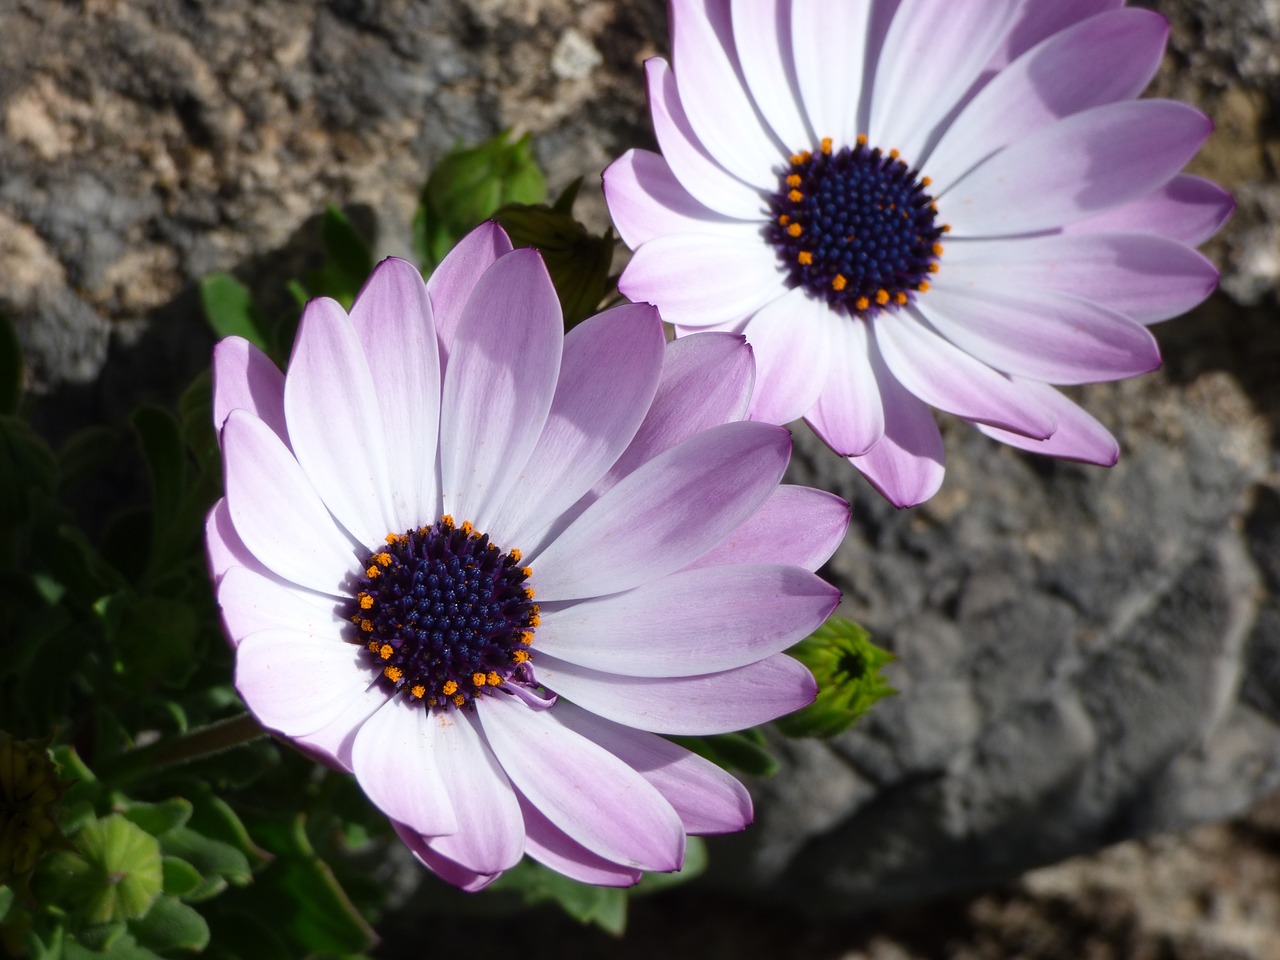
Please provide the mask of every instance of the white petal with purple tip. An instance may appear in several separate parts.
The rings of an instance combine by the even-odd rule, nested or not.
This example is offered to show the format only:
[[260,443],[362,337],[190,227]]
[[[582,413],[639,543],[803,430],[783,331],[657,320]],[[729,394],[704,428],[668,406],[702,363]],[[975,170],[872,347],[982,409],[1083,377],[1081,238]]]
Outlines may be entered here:
[[747,323],[744,332],[756,358],[756,386],[749,415],[753,419],[782,424],[798,419],[806,414],[816,401],[827,379],[830,356],[828,315],[829,307],[800,288],[796,288],[761,308]]

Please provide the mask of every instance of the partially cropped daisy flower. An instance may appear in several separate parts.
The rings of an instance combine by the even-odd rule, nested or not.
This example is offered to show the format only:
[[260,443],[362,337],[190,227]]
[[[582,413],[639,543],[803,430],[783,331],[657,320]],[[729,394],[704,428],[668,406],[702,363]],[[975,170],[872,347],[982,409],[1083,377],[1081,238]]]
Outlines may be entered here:
[[557,298],[539,254],[512,248],[501,228],[489,223],[466,238],[425,284],[412,265],[392,258],[379,265],[348,314],[331,299],[307,305],[286,374],[244,340],[228,338],[214,352],[214,405],[225,464],[226,494],[208,518],[208,550],[226,630],[236,649],[236,687],[259,722],[331,764],[350,771],[418,857],[442,877],[468,890],[482,887],[525,855],[581,881],[620,886],[681,865],[686,835],[740,830],[752,817],[749,796],[731,776],[659,735],[717,733],[759,724],[811,701],[813,676],[781,652],[822,623],[839,594],[812,573],[834,551],[850,519],[846,502],[820,491],[779,484],[791,447],[785,428],[744,420],[754,375],[751,354],[741,337],[715,333],[666,345],[655,308],[630,303],[585,321],[565,337]]
[[1051,386],[1118,379],[1154,369],[1161,358],[1146,325],[1183,313],[1214,290],[1218,272],[1192,248],[1210,236],[1231,211],[1231,198],[1210,182],[1179,173],[1211,130],[1203,114],[1176,101],[1134,100],[1153,76],[1165,47],[1168,23],[1157,14],[1107,0],[671,0],[673,64],[655,58],[646,64],[651,113],[662,155],[635,149],[611,165],[604,176],[608,204],[623,239],[636,251],[619,284],[630,299],[655,303],[681,334],[703,329],[743,332],[755,350],[758,375],[750,416],[780,424],[800,417],[898,506],[920,502],[936,492],[944,474],[942,445],[930,406],[964,418],[999,440],[1035,452],[1110,466],[1118,456],[1116,442],[1101,425]]

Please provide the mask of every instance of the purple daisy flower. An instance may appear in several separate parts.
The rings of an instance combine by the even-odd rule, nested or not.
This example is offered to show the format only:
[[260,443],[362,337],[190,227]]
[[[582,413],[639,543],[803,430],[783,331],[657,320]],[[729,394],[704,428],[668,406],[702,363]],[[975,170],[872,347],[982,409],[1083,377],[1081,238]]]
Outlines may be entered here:
[[636,251],[619,284],[630,299],[655,303],[680,334],[709,330],[743,332],[754,348],[758,372],[750,417],[781,424],[800,417],[899,507],[927,500],[943,481],[943,448],[930,406],[966,419],[1000,441],[1040,453],[1108,466],[1119,452],[1109,431],[1050,385],[1115,380],[1155,369],[1161,358],[1147,325],[1185,312],[1215,289],[1218,271],[1193,249],[1219,227],[1233,208],[1229,195],[1205,180],[1179,173],[1211,130],[1207,117],[1181,102],[1134,99],[1150,81],[1163,54],[1168,28],[1162,16],[1112,0],[751,0],[671,0],[673,66],[658,58],[646,62],[650,106],[661,155],[635,149],[614,162],[603,176],[609,207],[623,240]]
[[686,835],[741,830],[751,819],[751,799],[732,776],[659,735],[718,733],[755,725],[804,706],[816,694],[812,675],[782,651],[823,623],[839,594],[813,573],[838,545],[850,521],[847,503],[821,491],[779,484],[791,450],[786,429],[744,420],[755,373],[750,349],[740,336],[713,333],[666,345],[656,309],[629,303],[587,320],[565,337],[558,300],[539,254],[512,247],[500,228],[491,223],[470,234],[425,283],[411,264],[391,258],[378,266],[348,314],[331,299],[307,304],[286,374],[244,340],[229,337],[214,352],[214,408],[225,464],[226,495],[210,513],[206,540],[226,632],[236,648],[236,686],[259,722],[331,765],[349,771],[424,864],[463,889],[478,890],[527,855],[580,881],[617,886],[681,866]]

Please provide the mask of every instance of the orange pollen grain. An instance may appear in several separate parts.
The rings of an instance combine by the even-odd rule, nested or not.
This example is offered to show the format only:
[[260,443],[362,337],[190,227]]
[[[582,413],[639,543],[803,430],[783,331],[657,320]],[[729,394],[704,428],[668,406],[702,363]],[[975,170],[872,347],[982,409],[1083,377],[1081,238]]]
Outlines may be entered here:
[[366,593],[362,592],[358,594],[358,598],[359,605],[362,610],[368,610],[374,605],[374,598]]
[[531,659],[531,655],[526,650],[516,650],[512,655],[513,661],[517,664],[523,663],[528,661]]
[[456,707],[460,707],[464,705],[466,701],[466,697],[460,693],[453,696],[452,701]]
[[935,242],[932,246],[932,251],[935,256],[940,256],[944,251],[943,246],[939,243]]
[[803,198],[803,194],[799,191],[794,189],[788,192],[788,198],[791,202],[796,203],[800,202]]
[[385,542],[389,545],[398,543],[399,538],[398,534],[393,533],[389,533],[384,538]]
[[802,177],[796,174],[791,174],[786,179],[786,184],[790,187],[794,188],[800,186],[802,182]]
[[527,578],[532,575],[532,571],[531,567],[525,567],[521,568],[521,572],[523,576]]
[[875,297],[876,303],[882,306],[888,303],[890,296],[888,291],[884,289],[881,289],[876,292]]
[[931,285],[926,281],[922,281],[918,283],[916,288],[918,292],[924,293],[931,289]]
[[364,571],[369,579],[373,579],[380,575],[380,571],[375,563]]
[[518,562],[522,559],[522,554],[520,550],[516,549],[512,549],[509,554],[513,562]]
[[859,311],[866,311],[870,305],[870,301],[865,297],[859,297],[855,302],[855,309]]
[[411,695],[416,699],[420,699],[425,695],[426,689],[423,685],[417,684],[412,687],[410,691]]
[[842,274],[837,274],[832,283],[833,290],[840,291],[844,290],[847,285],[847,280]]
[[797,223],[791,223],[787,230],[788,233],[792,238],[801,236],[802,230],[801,225]]
[[891,159],[895,160],[899,159],[900,155],[899,151],[896,148],[889,151],[889,155]]
[[486,677],[486,681],[489,686],[497,686],[502,684],[503,678],[495,671],[490,671]]
[[950,233],[952,228],[949,224],[943,224],[940,230],[944,233]]
[[832,152],[833,140],[829,136],[821,139],[820,147],[822,152],[828,155]]
[[857,145],[861,146],[865,146],[868,142],[868,137],[864,134],[859,134],[856,138]]
[[531,645],[534,639],[534,634],[530,631],[525,631],[521,633],[519,638],[521,643],[526,646]]
[[486,682],[486,674],[482,672],[477,672],[473,674],[472,679],[473,684],[477,687],[483,687]]
[[382,552],[372,557],[376,562],[383,567],[389,566],[392,562],[393,558],[389,553]]
[[386,677],[394,683],[398,683],[403,678],[403,673],[401,669],[395,666],[389,666],[384,668],[383,672]]
[[367,646],[368,650],[372,652],[376,653],[380,650],[380,645],[379,641],[375,640],[371,640]]
[[923,176],[920,181],[922,187],[927,187],[931,185],[932,181],[930,177],[926,176]]
[[367,619],[360,620],[360,629],[364,632],[371,632],[373,629],[373,623]]
[[930,263],[927,268],[929,273],[935,273],[939,272],[940,266],[936,263]]
[[457,691],[458,687],[456,682],[452,680],[448,680],[441,686],[442,693],[447,696],[453,695]]
[[386,660],[390,659],[394,652],[394,648],[389,644],[382,644],[378,650],[378,653],[381,659]]
[[905,305],[908,301],[908,297],[906,293],[901,291],[899,291],[894,294],[894,302],[899,305]]
[[535,595],[535,591],[530,587],[526,587],[523,591],[524,599],[529,600],[533,599]]
[[781,226],[786,226],[790,224],[791,220],[790,216],[786,214],[779,215],[778,221]]
[[811,252],[805,251],[799,251],[797,258],[798,262],[802,265],[811,265],[813,261],[813,256]]

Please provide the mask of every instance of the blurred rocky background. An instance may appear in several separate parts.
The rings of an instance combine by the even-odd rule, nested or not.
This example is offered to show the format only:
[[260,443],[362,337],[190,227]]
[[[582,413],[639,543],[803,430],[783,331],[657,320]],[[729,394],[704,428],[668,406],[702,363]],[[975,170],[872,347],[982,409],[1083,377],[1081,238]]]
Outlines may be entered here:
[[[1280,958],[1280,459],[1280,179],[1280,5],[1273,0],[1154,0],[1174,31],[1154,93],[1195,102],[1218,128],[1192,169],[1229,187],[1240,201],[1234,220],[1205,249],[1223,269],[1222,291],[1195,313],[1157,328],[1167,363],[1157,375],[1081,390],[1081,401],[1119,436],[1124,455],[1111,471],[1050,462],[1004,448],[948,423],[948,481],[926,507],[894,512],[840,461],[802,437],[793,477],[841,492],[855,502],[855,529],[826,572],[845,592],[845,608],[900,657],[889,673],[900,693],[834,743],[780,742],[783,772],[755,783],[760,823],[746,835],[712,844],[712,873],[700,886],[636,905],[631,949],[696,947],[698,956],[893,958]],[[319,262],[318,211],[333,202],[375,239],[378,255],[409,254],[413,211],[427,167],[451,146],[509,128],[532,132],[553,190],[586,175],[579,213],[600,229],[607,223],[596,175],[622,149],[650,143],[639,64],[666,47],[666,11],[655,0],[0,0],[0,308],[17,322],[43,427],[56,437],[95,418],[119,422],[139,400],[169,402],[206,363],[212,339],[201,317],[196,282],[211,270],[232,270],[267,310],[288,308],[285,284]],[[549,916],[513,924],[510,935],[553,936],[561,956],[595,956],[595,935]],[[387,949],[421,940],[409,917],[389,926]]]

